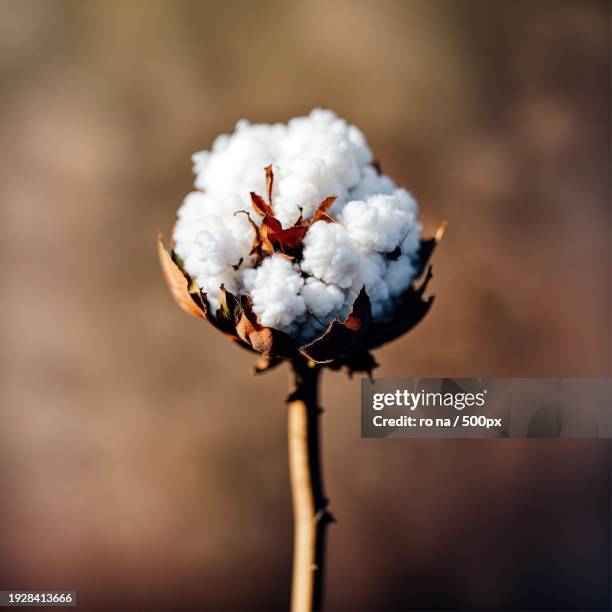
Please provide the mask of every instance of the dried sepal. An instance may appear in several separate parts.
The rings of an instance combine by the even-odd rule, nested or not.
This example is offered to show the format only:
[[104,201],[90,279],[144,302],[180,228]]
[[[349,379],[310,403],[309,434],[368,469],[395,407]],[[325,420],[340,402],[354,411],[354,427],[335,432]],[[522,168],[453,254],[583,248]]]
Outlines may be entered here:
[[366,343],[368,349],[372,349],[391,341],[407,332],[422,320],[429,310],[433,302],[434,296],[424,299],[423,295],[428,284],[433,275],[430,266],[424,279],[420,286],[416,288],[411,285],[402,295],[399,304],[396,308],[392,319],[385,323],[371,324]]
[[337,359],[350,355],[361,347],[366,337],[372,319],[370,299],[363,287],[354,303],[351,311],[344,322],[336,320],[331,323],[323,334],[310,343],[300,348],[300,352],[306,357],[317,363],[330,363]]
[[295,225],[287,229],[283,228],[281,223],[276,218],[266,215],[263,220],[260,230],[261,242],[261,246],[264,253],[269,254],[278,252],[291,255],[297,255],[301,252],[303,240],[308,228],[303,225]]
[[272,206],[272,195],[274,178],[272,169],[271,165],[265,167],[266,183],[266,190],[268,198],[268,202],[271,209]]
[[324,199],[319,205],[312,218],[311,225],[318,221],[322,220],[329,223],[336,223],[327,213],[337,198],[336,196],[331,196]]
[[218,325],[224,332],[236,335],[235,331],[237,323],[240,317],[241,311],[240,303],[237,298],[222,285],[221,287],[219,308],[217,309],[215,318]]
[[273,210],[271,206],[265,202],[265,200],[259,195],[254,192],[250,192],[251,201],[254,209],[261,217],[268,215],[273,216]]
[[260,228],[255,224],[247,211],[237,211],[246,214],[255,232],[255,236],[250,254],[257,254],[260,259],[264,256],[279,253],[291,256],[296,258],[301,256],[304,236],[312,224],[320,220],[331,223],[335,221],[326,213],[337,198],[333,196],[325,198],[320,204],[310,220],[304,219],[301,207],[299,219],[290,227],[285,229],[275,216],[272,206],[272,194],[274,178],[272,167],[268,165],[265,169],[266,179],[266,187],[268,202],[261,196],[254,192],[250,192],[253,209],[263,218]]
[[241,314],[236,326],[236,332],[241,340],[247,343],[256,351],[270,357],[277,358],[291,359],[296,355],[297,347],[294,340],[287,334],[281,331],[268,327],[262,326],[259,322],[256,315],[253,311],[251,302],[247,295],[241,296]]
[[158,255],[163,274],[170,291],[176,302],[184,311],[193,316],[207,320],[207,304],[204,298],[195,284],[187,274],[181,270],[171,255],[166,249],[163,243],[161,233],[157,233],[157,237]]

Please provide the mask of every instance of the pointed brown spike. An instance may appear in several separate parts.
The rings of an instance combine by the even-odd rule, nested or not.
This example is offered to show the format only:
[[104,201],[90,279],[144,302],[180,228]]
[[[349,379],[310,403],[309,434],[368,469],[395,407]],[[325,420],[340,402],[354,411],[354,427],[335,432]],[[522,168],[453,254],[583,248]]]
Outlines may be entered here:
[[206,305],[205,301],[198,299],[199,292],[190,293],[191,278],[182,271],[165,248],[162,240],[161,233],[158,232],[157,237],[158,256],[164,277],[172,295],[176,302],[184,311],[193,316],[207,320],[207,314]]
[[448,227],[448,221],[444,219],[436,231],[434,238],[437,243],[440,242],[444,235],[446,231],[447,225]]
[[262,197],[254,192],[250,192],[251,199],[254,210],[261,216],[270,215],[274,215],[272,208],[266,203]]
[[272,169],[272,165],[270,165],[265,168],[266,180],[266,188],[269,206],[272,207],[272,194],[274,178]]
[[353,305],[352,310],[344,322],[336,320],[331,323],[323,334],[310,343],[300,348],[302,354],[316,363],[330,363],[337,359],[347,357],[361,348],[366,337],[372,319],[370,299],[363,287]]
[[415,279],[421,276],[433,254],[438,244],[441,240],[445,232],[447,226],[447,222],[443,221],[437,230],[433,238],[421,240],[419,250],[416,255],[416,264]]

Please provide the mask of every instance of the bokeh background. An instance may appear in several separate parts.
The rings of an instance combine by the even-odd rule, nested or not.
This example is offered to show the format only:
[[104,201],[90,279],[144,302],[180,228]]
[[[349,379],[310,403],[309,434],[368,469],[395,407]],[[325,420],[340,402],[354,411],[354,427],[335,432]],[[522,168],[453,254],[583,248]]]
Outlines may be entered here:
[[[427,319],[409,336],[377,352],[380,377],[447,376],[610,376],[610,6],[600,1],[369,1],[249,2],[0,0],[0,226],[1,230],[0,479],[0,589],[77,589],[80,609],[282,610],[289,604],[291,520],[285,440],[286,369],[255,379],[248,374],[253,358],[174,306],[159,272],[154,243],[156,229],[169,230],[178,204],[191,187],[190,155],[239,120],[282,121],[318,106],[331,108],[364,130],[385,171],[416,194],[428,233],[446,218],[450,229],[434,259],[436,303]],[[326,607],[331,610],[487,609],[609,609],[610,600],[610,445],[608,441],[535,440],[361,440],[359,434],[359,382],[329,372],[323,387],[325,478],[337,524],[330,529]]]

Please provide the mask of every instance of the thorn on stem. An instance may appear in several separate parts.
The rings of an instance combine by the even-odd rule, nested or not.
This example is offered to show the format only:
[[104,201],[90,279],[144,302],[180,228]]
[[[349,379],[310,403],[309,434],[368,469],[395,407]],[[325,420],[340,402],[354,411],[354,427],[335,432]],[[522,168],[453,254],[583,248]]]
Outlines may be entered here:
[[[314,522],[322,524],[333,523],[337,522],[335,518],[326,508],[322,508],[315,514],[314,518]],[[329,502],[327,499],[325,503]]]

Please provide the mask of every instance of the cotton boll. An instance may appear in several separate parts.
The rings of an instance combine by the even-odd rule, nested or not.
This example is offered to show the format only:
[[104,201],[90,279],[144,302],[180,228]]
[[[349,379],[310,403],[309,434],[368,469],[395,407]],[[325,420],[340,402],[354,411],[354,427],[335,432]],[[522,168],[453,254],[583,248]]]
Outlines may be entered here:
[[[301,340],[314,339],[333,318],[347,315],[362,287],[366,287],[375,320],[382,320],[391,312],[397,296],[408,287],[414,276],[421,229],[416,217],[418,209],[413,197],[371,166],[372,154],[362,132],[330,111],[315,109],[308,116],[293,118],[286,124],[253,124],[243,120],[238,122],[233,133],[219,135],[209,151],[200,151],[192,156],[197,191],[188,195],[179,209],[173,235],[177,255],[182,259],[184,269],[207,295],[213,315],[219,304],[221,285],[236,295],[249,294],[261,323],[281,329]],[[317,222],[309,228],[304,238],[302,255],[292,262],[280,255],[250,255],[255,236],[251,222],[261,226],[262,216],[253,209],[250,194],[251,190],[268,200],[264,167],[272,165],[274,177],[272,199],[273,215],[288,229],[301,215],[308,221],[324,199],[335,195],[336,201],[327,212],[337,223]],[[392,252],[400,257],[394,261],[386,255]]]
[[317,279],[311,277],[307,279],[301,291],[307,310],[320,319],[325,319],[340,309],[344,302],[345,296],[342,290],[332,284],[327,284]]
[[408,202],[404,198],[394,195],[378,195],[370,196],[366,201],[356,201],[348,202],[339,216],[339,222],[346,227],[348,232],[361,251],[367,254],[375,251],[384,252],[390,252],[397,248],[415,222],[414,213],[410,210]]
[[260,324],[282,330],[289,328],[296,318],[304,314],[306,309],[304,299],[300,294],[304,281],[300,274],[299,267],[293,264],[279,253],[264,259],[258,268],[246,270],[243,279],[246,288],[250,295],[253,305],[253,311],[258,315]]
[[325,282],[335,284],[342,288],[350,287],[361,260],[361,256],[345,228],[338,224],[319,221],[312,225],[305,235],[303,257],[301,265],[302,270]]

